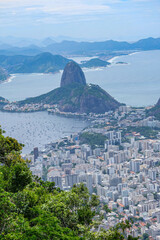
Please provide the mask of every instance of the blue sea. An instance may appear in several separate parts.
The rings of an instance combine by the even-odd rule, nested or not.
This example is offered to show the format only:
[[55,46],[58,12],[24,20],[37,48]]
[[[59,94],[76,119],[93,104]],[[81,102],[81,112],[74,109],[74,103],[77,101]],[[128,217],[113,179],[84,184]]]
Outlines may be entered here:
[[[160,69],[159,65],[160,59],[160,50],[156,51],[152,51],[140,52],[129,55],[112,58],[110,67],[94,69],[84,69],[87,83],[97,84],[103,88],[117,100],[128,105],[135,106],[146,106],[155,104],[160,96]],[[14,137],[26,145],[22,153],[28,153],[36,146],[43,148],[45,144],[58,139],[62,137],[81,130],[89,124],[84,121],[76,119],[69,119],[52,115],[48,115],[46,112],[30,113],[6,113],[0,112],[0,124],[5,131],[7,135]],[[48,92],[60,86],[60,81],[62,72],[55,74],[18,74],[12,75],[11,79],[7,82],[0,84],[0,96],[4,97],[11,101],[23,100],[23,99],[40,95]],[[84,58],[73,58],[78,62],[84,60]],[[126,64],[120,64],[119,62],[122,62]]]
[[[97,84],[103,88],[116,99],[121,102],[125,103],[132,106],[146,106],[155,104],[160,96],[160,69],[159,65],[160,59],[160,49],[155,51],[140,52],[125,56],[117,57],[112,59],[112,63],[109,67],[97,69],[84,69],[85,74],[87,82]],[[34,97],[52,90],[60,86],[61,73],[54,74],[19,74],[13,75],[11,81],[7,83],[0,84],[0,95],[12,101],[21,100],[30,97]],[[75,58],[73,59],[79,62],[85,58]],[[119,62],[124,62],[128,64],[115,64]]]

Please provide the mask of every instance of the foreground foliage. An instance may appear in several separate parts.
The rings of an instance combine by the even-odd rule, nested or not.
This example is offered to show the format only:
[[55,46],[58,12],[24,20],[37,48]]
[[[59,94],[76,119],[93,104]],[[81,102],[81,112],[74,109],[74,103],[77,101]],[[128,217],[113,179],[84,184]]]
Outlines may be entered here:
[[2,136],[2,130],[0,133],[0,160],[1,164],[0,169],[0,240],[53,240],[78,240],[80,239],[95,240],[127,239],[123,233],[125,229],[130,227],[129,223],[123,223],[108,231],[91,231],[91,229],[96,230],[93,219],[96,214],[97,216],[97,208],[99,204],[98,196],[94,195],[90,196],[86,187],[82,184],[73,187],[71,191],[65,192],[55,188],[54,183],[46,182],[32,175],[25,161],[21,158],[20,153],[22,146],[14,139]]

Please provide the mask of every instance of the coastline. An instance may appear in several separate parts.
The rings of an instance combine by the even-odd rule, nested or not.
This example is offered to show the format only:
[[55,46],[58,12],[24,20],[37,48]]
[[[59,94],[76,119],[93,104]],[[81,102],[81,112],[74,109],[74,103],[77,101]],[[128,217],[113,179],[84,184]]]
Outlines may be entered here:
[[120,57],[127,56],[129,56],[134,55],[143,51],[137,51],[135,52],[130,53],[123,55],[118,55],[107,60],[108,62],[112,64],[116,62],[114,61]]
[[[127,60],[128,64],[128,65],[124,64],[116,64],[110,65],[102,70],[102,68],[90,69],[85,69],[85,73],[88,78],[89,79],[93,78],[93,80],[95,76],[95,84],[104,84],[104,88],[108,89],[108,85],[108,84],[112,84],[109,87],[112,89],[117,87],[108,79],[104,77],[103,78],[103,74],[104,72],[104,76],[109,76],[116,75],[116,73],[114,73],[114,71],[118,73],[121,69],[123,67],[122,71],[124,72],[127,71],[132,68],[132,66],[128,66],[129,64],[131,65],[130,60],[130,58],[132,63],[136,58],[140,59],[143,57],[145,60],[145,57],[150,56],[152,57],[157,56],[158,58],[160,51],[145,51],[147,52],[141,51],[142,52],[137,51],[139,52],[131,52],[127,54],[132,56],[130,57],[125,56],[122,58],[118,58],[119,56],[112,57],[107,61],[113,61],[117,62],[122,59],[123,61]],[[16,73],[16,77],[11,84],[6,85],[4,84],[1,85],[1,96],[7,98],[5,99],[9,99],[10,94],[8,93],[12,91],[12,84],[13,86],[14,92],[17,92],[17,89],[15,88],[17,75]],[[154,104],[157,100],[159,95],[157,94],[158,88],[157,90],[153,88],[153,93],[155,93],[154,98],[155,100],[150,101],[146,99],[147,105],[150,104]],[[125,102],[130,105],[139,106],[136,99],[132,101],[126,94],[126,98]],[[49,78],[48,82],[50,83],[52,81],[54,86],[54,82],[59,81],[58,80],[58,76],[55,81],[53,80],[53,82],[47,73],[48,77],[45,78]],[[152,86],[150,90],[150,88],[145,86],[143,90],[144,92],[144,90],[150,93],[152,88]],[[155,74],[150,74],[156,77],[152,79],[154,80],[153,81],[158,83],[158,79],[157,79]],[[8,80],[6,81],[11,81],[12,79],[12,75]],[[55,88],[53,87],[52,89],[45,92],[43,93],[46,93],[50,91]],[[118,94],[118,98],[119,97],[121,93],[117,92],[115,93]],[[139,93],[137,97],[141,99],[140,93]],[[36,81],[38,82],[40,80],[36,80],[35,82],[35,88],[36,86]],[[133,92],[133,96],[135,96],[135,89]],[[19,99],[23,100],[28,97],[28,96],[24,98]],[[30,77],[30,75],[29,74],[26,78],[26,79]],[[143,103],[142,105],[144,105],[145,104],[143,99],[142,99]],[[128,84],[129,80],[126,80],[127,85]],[[151,86],[149,79],[148,78],[148,82]],[[37,76],[35,79],[41,78]],[[103,80],[98,80],[100,79],[101,76]],[[12,99],[11,101],[15,101],[17,100]],[[138,89],[138,91],[141,91],[141,89]],[[39,96],[38,92],[36,96]],[[17,96],[14,93],[16,99]],[[41,81],[42,83],[43,78],[43,76]],[[89,80],[88,83],[92,81],[90,80]],[[22,97],[24,96],[21,93]],[[116,97],[115,94],[114,97]],[[45,75],[47,74],[42,74]],[[25,86],[27,85],[26,83]],[[25,90],[24,93],[25,95]],[[143,92],[142,93],[144,96]]]
[[[84,72],[95,71],[101,71],[105,69],[115,63],[115,60],[122,56],[125,56],[120,54],[120,55],[115,56],[108,59],[106,60],[111,64],[104,67],[97,67],[85,68],[87,67],[82,68]],[[47,74],[52,75],[53,73],[53,75],[58,73],[62,74],[63,70],[59,70],[59,71],[52,73],[24,73],[10,74],[10,76],[5,80],[0,83],[4,84],[8,83],[12,82],[12,81],[16,76],[16,75],[20,74],[27,75],[49,75]],[[83,57],[74,57],[70,59],[74,61],[76,61],[79,65],[84,59],[83,60],[81,59],[80,61],[80,58],[84,58]],[[124,55],[133,55],[139,53],[139,51],[135,51],[137,52],[134,52],[126,54]],[[98,56],[93,56],[95,57],[85,57],[85,59],[86,59],[89,60],[94,58]]]
[[109,63],[112,64],[113,64],[116,59],[122,56],[123,55],[118,55],[120,56],[116,56],[108,60]]
[[38,76],[45,75],[43,76],[48,75],[54,75],[60,73],[64,72],[62,71],[64,70],[59,70],[59,71],[52,73],[22,73],[10,74],[10,76],[5,80],[0,83],[8,83],[12,82],[13,79],[18,75],[37,75],[35,76],[40,75]]
[[97,67],[87,68],[83,68],[81,69],[85,72],[96,71],[100,71],[106,69],[108,66],[104,67]]
[[2,82],[2,84],[4,84],[12,82],[12,80],[17,76],[15,74],[11,74],[7,79]]

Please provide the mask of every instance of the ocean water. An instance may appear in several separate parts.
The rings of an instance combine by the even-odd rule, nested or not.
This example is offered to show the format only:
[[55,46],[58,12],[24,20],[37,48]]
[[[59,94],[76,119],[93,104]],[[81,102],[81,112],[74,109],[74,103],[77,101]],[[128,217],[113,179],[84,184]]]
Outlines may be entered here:
[[5,83],[0,84],[0,96],[2,96],[6,98],[11,101],[17,101],[25,99],[29,97],[38,96],[42,94],[46,93],[58,87],[60,83],[61,73],[57,73],[59,74],[13,74],[8,82],[3,82]]
[[[128,105],[135,106],[146,106],[155,104],[158,100],[160,96],[160,69],[159,65],[160,59],[160,51],[147,51],[145,52],[141,52],[125,56],[118,57],[113,59],[111,67],[108,67],[94,72],[88,71],[86,74],[87,79],[92,83],[100,85],[103,88],[117,100]],[[118,62],[124,62],[128,64],[115,64]]]
[[[103,88],[117,100],[128,105],[137,106],[146,106],[155,104],[160,96],[160,69],[159,65],[160,59],[160,50],[154,51],[139,52],[134,54],[114,58],[111,62],[112,62],[111,66],[105,68],[95,69],[84,69],[85,74],[87,82],[97,84]],[[21,100],[30,97],[34,97],[52,90],[60,86],[60,81],[62,72],[55,74],[17,74],[12,76],[12,80],[7,83],[0,84],[0,96],[4,97],[12,101]],[[88,58],[73,58],[78,62]],[[128,64],[115,64],[118,62],[124,62]]]
[[[117,57],[111,60],[111,66],[105,68],[95,69],[84,69],[87,82],[97,84],[103,88],[116,99],[121,102],[134,106],[146,106],[155,104],[160,96],[160,69],[159,65],[160,59],[160,51],[149,51],[145,52],[141,52],[126,56]],[[15,138],[20,142],[25,144],[25,148],[23,149],[23,153],[29,153],[35,147],[43,148],[45,144],[59,139],[74,132],[80,131],[89,124],[82,120],[60,117],[53,115],[48,115],[47,112],[27,113],[8,113],[0,112],[0,124],[6,132],[6,134]],[[9,82],[0,84],[0,96],[4,97],[12,101],[22,100],[29,97],[34,97],[52,90],[60,86],[60,81],[62,72],[55,74],[19,74],[13,75]],[[85,59],[82,58],[76,58],[75,60],[79,62]],[[118,62],[124,62],[128,64],[115,64]]]
[[43,150],[45,144],[56,141],[63,137],[76,133],[80,131],[87,126],[89,122],[81,120],[72,118],[67,118],[59,116],[49,114],[46,112],[23,113],[16,113],[0,112],[0,124],[2,129],[6,131],[5,135],[15,138],[21,143],[25,144],[25,147],[23,149],[23,153],[30,153],[34,147],[38,147]]

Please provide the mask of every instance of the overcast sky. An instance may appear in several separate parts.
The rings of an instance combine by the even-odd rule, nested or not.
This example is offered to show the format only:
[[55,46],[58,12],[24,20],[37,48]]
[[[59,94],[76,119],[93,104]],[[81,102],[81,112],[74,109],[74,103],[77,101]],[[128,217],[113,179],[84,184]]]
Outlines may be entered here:
[[135,40],[151,36],[154,37],[160,37],[160,0],[0,0],[0,36],[5,36],[9,35],[21,37],[44,38],[50,36],[58,36],[60,35],[87,40],[102,40],[106,39],[123,40]]

